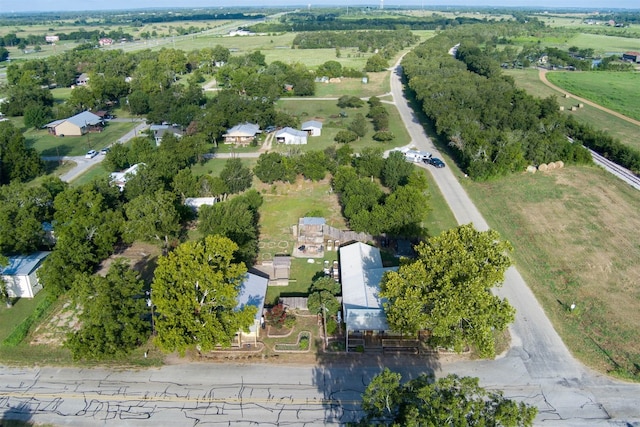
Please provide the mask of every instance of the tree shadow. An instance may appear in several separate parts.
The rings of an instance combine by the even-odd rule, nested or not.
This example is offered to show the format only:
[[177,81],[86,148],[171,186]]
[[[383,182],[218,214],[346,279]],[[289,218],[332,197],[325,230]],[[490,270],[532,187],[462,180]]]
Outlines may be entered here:
[[7,405],[0,421],[0,427],[22,427],[33,426],[32,417],[33,413],[29,401],[25,401],[16,406]]
[[324,422],[345,424],[357,422],[363,415],[361,408],[362,394],[374,376],[382,372],[384,368],[388,368],[392,371],[401,373],[403,381],[408,381],[422,374],[433,375],[440,369],[438,353],[418,354],[407,354],[396,352],[373,351],[355,352],[326,352],[320,349],[316,355],[316,366],[313,373],[313,380],[319,392],[323,394],[323,405],[325,413]]

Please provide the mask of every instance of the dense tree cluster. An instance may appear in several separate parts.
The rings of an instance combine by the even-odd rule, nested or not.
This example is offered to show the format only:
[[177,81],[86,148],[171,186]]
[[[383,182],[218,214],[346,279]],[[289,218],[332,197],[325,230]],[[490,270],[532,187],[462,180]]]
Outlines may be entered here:
[[69,334],[69,338],[65,344],[71,351],[74,359],[101,360],[124,356],[147,340],[151,323],[145,319],[149,312],[144,296],[144,284],[136,272],[129,267],[126,261],[120,259],[113,263],[105,277],[84,273],[78,276],[74,285],[74,301],[83,308],[79,317],[81,328]]
[[441,233],[416,246],[417,258],[400,266],[399,271],[387,273],[381,283],[380,296],[386,300],[384,307],[391,330],[415,335],[420,330],[429,330],[429,341],[432,346],[450,348],[461,351],[467,346],[473,346],[481,357],[495,357],[495,334],[504,331],[514,319],[514,310],[507,301],[493,294],[490,289],[503,283],[505,271],[512,264],[507,253],[511,248],[508,242],[502,240],[496,231],[479,232],[469,223]]
[[362,408],[365,414],[358,425],[409,425],[438,426],[488,426],[521,427],[531,426],[537,413],[537,408],[505,398],[501,391],[488,391],[479,386],[478,378],[462,377],[452,374],[437,380],[431,376],[423,374],[401,385],[401,375],[385,368],[383,372],[375,376],[368,385],[363,395]]
[[198,214],[199,219],[198,230],[204,235],[218,235],[226,237],[233,241],[238,247],[235,253],[235,260],[252,266],[257,258],[258,250],[259,226],[259,209],[263,202],[262,196],[256,190],[250,190],[227,201],[201,207]]
[[[413,170],[413,165],[405,161],[402,153],[393,151],[387,159],[382,159],[381,150],[366,150],[365,154],[356,159],[356,166],[340,166],[333,177],[333,188],[338,193],[344,216],[348,219],[350,229],[377,235],[384,233],[399,236],[417,236],[422,234],[422,224],[428,212],[428,197],[426,193],[427,185],[423,180],[413,176],[422,173]],[[392,192],[387,192],[371,178],[379,178]]]
[[473,179],[486,179],[522,170],[529,164],[538,164],[561,160],[567,163],[584,163],[592,161],[588,153],[580,144],[571,144],[567,139],[567,129],[555,98],[538,99],[515,87],[513,80],[500,74],[495,62],[483,56],[481,50],[468,47],[464,49],[468,64],[452,57],[446,52],[456,44],[473,45],[476,35],[486,28],[472,26],[464,29],[443,33],[425,43],[407,55],[403,61],[404,71],[409,80],[409,86],[415,93],[425,114],[434,121],[437,132],[449,140],[460,165]]
[[9,121],[0,122],[0,185],[8,183],[12,181],[26,182],[34,178],[44,172],[44,164],[35,149],[27,147],[26,141],[21,131],[17,128]]
[[337,48],[357,47],[360,52],[370,52],[379,51],[381,54],[380,59],[376,63],[378,64],[387,59],[391,58],[395,53],[412,44],[417,42],[418,38],[409,30],[379,31],[375,30],[365,31],[307,31],[296,34],[292,47],[302,49]]
[[228,347],[238,331],[245,330],[252,324],[256,308],[250,305],[236,309],[240,287],[247,271],[245,265],[234,261],[234,253],[239,247],[228,238],[210,234],[202,240],[183,243],[167,255],[159,259],[152,286],[152,301],[156,308],[155,329],[157,333],[156,342],[161,349],[168,352],[177,351],[184,355],[186,350],[194,347],[201,351],[209,351],[217,345]]

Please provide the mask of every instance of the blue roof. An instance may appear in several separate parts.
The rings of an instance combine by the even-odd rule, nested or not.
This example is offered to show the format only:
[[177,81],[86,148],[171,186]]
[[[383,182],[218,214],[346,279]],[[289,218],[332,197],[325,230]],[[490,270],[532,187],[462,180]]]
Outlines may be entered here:
[[94,125],[103,121],[99,116],[88,111],[85,111],[78,114],[67,119],[68,122],[72,123],[81,128],[88,125]]
[[40,252],[36,252],[29,255],[22,255],[9,257],[9,264],[1,270],[1,275],[12,276],[30,275],[38,266],[42,260],[48,256],[51,252],[45,251]]
[[255,317],[256,322],[248,328],[254,333],[256,330],[256,324],[259,324],[263,313],[264,303],[268,283],[268,279],[252,273],[247,273],[241,287],[238,297],[237,309],[241,309],[248,305],[256,307],[257,309]]
[[324,225],[326,222],[324,218],[320,217],[306,217],[302,218],[302,224],[305,225]]

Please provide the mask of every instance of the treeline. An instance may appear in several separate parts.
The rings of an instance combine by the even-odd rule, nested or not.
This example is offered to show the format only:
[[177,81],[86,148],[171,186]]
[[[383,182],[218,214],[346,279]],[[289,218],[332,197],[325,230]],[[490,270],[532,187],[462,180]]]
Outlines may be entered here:
[[325,31],[381,30],[395,30],[399,29],[420,30],[436,30],[456,27],[462,25],[483,22],[479,19],[467,17],[446,18],[438,15],[428,17],[413,18],[407,17],[376,17],[356,19],[343,19],[337,14],[291,13],[281,17],[279,22],[271,22],[259,23],[251,26],[251,30],[257,32],[278,32],[289,31],[302,32]]
[[408,30],[395,30],[393,31],[329,31],[307,32],[297,34],[292,43],[294,48],[303,49],[337,48],[358,47],[359,51],[364,52],[379,50],[385,51],[392,54],[418,41],[418,37]]
[[62,40],[84,41],[83,40],[96,42],[102,38],[109,38],[116,41],[118,40],[125,39],[129,41],[134,40],[132,35],[121,30],[112,30],[108,32],[96,30],[87,30],[81,29],[68,33],[54,33]]
[[[444,32],[413,50],[403,61],[403,68],[412,90],[426,115],[434,122],[437,132],[448,140],[460,165],[472,179],[484,180],[522,170],[529,164],[535,165],[560,160],[566,163],[587,163],[591,161],[589,153],[581,145],[569,143],[566,137],[568,133],[564,117],[555,98],[538,99],[517,88],[512,79],[501,75],[499,65],[489,57],[478,46],[486,36],[485,26],[469,26],[465,28]],[[456,59],[447,52],[458,43],[462,60]]]

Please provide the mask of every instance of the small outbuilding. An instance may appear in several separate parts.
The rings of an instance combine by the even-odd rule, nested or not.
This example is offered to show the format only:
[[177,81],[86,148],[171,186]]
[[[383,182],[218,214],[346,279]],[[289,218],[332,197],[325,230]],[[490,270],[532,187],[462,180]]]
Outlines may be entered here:
[[310,136],[321,136],[322,130],[322,122],[317,121],[313,120],[312,120],[302,123],[301,130],[305,132]]
[[286,145],[303,145],[307,144],[307,132],[297,130],[290,127],[286,127],[276,132],[275,138],[278,143],[282,143]]
[[42,251],[28,255],[24,255],[9,257],[9,264],[1,270],[2,277],[5,283],[10,298],[32,298],[43,288],[39,281],[36,273],[43,261],[51,252]]

